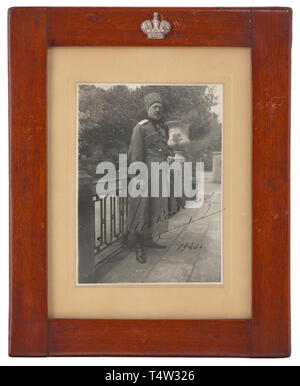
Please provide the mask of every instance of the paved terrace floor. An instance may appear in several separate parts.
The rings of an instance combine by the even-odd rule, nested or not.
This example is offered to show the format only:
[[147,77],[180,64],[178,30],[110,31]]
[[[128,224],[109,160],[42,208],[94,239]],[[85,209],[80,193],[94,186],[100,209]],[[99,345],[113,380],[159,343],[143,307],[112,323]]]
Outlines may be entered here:
[[[145,249],[147,262],[142,264],[136,261],[134,251],[125,249],[105,262],[98,265],[95,277],[96,283],[216,283],[221,281],[221,220],[222,216],[220,184],[213,183],[211,179],[211,173],[205,173],[205,202],[201,208],[193,209],[183,209],[169,219],[169,231],[161,236],[159,243],[165,245],[166,249]],[[193,221],[189,222],[192,215]]]

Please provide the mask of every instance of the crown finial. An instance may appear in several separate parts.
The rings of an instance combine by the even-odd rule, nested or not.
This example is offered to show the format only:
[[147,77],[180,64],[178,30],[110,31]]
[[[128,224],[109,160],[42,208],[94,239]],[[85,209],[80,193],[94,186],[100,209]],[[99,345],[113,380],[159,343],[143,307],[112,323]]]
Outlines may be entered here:
[[170,23],[165,20],[159,21],[159,16],[158,12],[154,12],[152,20],[147,20],[141,23],[141,30],[147,35],[149,39],[163,39],[168,32],[170,32],[171,28],[171,27]]

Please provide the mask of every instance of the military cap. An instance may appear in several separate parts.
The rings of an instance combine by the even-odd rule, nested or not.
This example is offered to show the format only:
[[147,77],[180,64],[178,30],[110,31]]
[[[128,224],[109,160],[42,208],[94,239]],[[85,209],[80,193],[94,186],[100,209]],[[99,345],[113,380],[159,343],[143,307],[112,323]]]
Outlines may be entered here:
[[145,95],[144,100],[147,111],[150,107],[152,105],[155,103],[158,103],[162,104],[162,100],[159,94],[154,92],[152,93],[148,93],[150,94]]

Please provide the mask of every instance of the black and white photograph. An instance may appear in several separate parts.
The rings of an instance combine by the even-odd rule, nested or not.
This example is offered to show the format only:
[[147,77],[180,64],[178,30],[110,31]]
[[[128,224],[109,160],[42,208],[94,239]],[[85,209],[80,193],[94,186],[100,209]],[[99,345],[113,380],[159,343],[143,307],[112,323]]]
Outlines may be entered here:
[[300,41],[300,1],[253,0],[248,8],[243,2],[183,2],[179,0],[154,2],[124,0],[45,2],[3,0],[0,6],[0,41],[2,64],[0,93],[2,125],[1,174],[1,231],[2,261],[0,275],[3,290],[1,298],[0,366],[40,366],[94,366],[100,369],[98,377],[103,382],[185,380],[196,383],[202,378],[200,366],[298,366],[300,357],[299,269],[300,185],[299,181],[300,133],[295,124],[298,117],[299,81]]
[[174,85],[159,84],[77,84],[78,110],[78,189],[77,250],[78,284],[143,283],[178,283],[219,284],[223,282],[222,262],[222,136],[223,114],[223,84]]

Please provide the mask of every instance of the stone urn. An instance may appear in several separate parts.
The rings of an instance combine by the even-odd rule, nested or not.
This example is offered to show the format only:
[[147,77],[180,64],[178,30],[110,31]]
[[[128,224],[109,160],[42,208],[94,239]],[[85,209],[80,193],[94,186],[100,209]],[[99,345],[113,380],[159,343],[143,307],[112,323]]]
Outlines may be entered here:
[[178,120],[174,121],[169,121],[165,123],[169,129],[169,133],[168,146],[175,152],[174,161],[179,162],[184,162],[186,159],[184,155],[190,143],[189,134],[189,129],[190,123],[185,122]]

